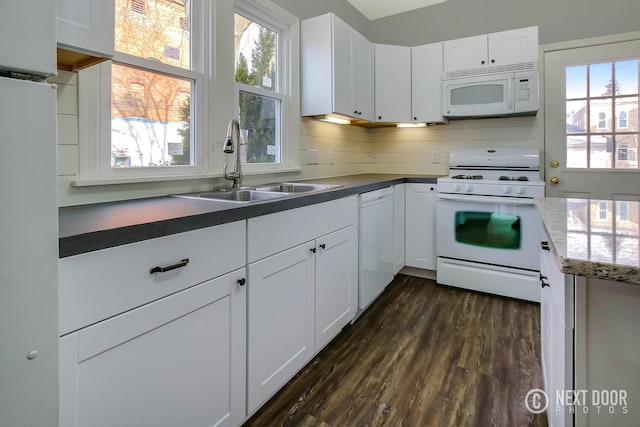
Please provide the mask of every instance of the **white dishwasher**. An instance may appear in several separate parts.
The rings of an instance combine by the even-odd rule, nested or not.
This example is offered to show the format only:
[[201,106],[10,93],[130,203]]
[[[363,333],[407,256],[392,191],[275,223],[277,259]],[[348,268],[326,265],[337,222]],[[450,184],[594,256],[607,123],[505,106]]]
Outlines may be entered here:
[[368,307],[393,279],[394,249],[394,191],[392,186],[381,189],[360,194],[359,199],[359,265],[358,288],[358,309],[362,310]]

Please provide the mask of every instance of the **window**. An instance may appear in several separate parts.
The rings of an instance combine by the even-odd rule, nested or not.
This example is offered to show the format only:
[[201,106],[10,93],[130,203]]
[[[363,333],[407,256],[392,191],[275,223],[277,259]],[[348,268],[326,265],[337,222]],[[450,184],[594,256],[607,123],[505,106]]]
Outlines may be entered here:
[[259,169],[282,168],[286,163],[283,149],[286,144],[287,113],[289,102],[286,68],[284,64],[284,39],[286,26],[264,13],[240,4],[234,16],[235,30],[235,64],[234,71],[235,97],[239,121],[243,138],[241,151],[242,161],[250,168]]
[[604,220],[606,220],[608,215],[608,202],[602,201],[598,203],[598,215],[599,219]]
[[567,164],[568,168],[637,169],[638,165],[636,157],[639,137],[638,122],[638,58],[616,61],[578,65],[566,67],[566,118]]
[[618,219],[621,221],[625,221],[629,220],[629,203],[624,201],[619,201],[617,202],[616,202],[618,210]]

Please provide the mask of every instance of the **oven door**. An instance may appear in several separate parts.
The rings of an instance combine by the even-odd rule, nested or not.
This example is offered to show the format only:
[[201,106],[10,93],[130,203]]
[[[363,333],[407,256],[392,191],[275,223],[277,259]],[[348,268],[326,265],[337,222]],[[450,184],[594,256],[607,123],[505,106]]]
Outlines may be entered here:
[[541,220],[533,199],[452,194],[439,194],[437,202],[437,256],[456,259],[531,270],[539,270],[538,244],[542,234]]

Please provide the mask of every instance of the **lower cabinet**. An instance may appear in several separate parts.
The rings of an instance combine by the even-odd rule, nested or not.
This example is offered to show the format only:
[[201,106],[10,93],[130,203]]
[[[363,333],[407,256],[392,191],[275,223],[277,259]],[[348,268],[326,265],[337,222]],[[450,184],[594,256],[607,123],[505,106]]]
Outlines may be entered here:
[[246,272],[243,268],[64,336],[60,341],[60,426],[168,426],[235,426],[243,422],[245,411],[245,361],[246,287],[241,284]]
[[[357,308],[358,255],[357,198],[352,197],[249,219],[248,224],[248,249],[250,262],[248,266],[248,341],[247,414],[251,415],[306,364],[319,351],[327,344],[354,318]],[[286,248],[296,235],[308,238],[293,247]],[[279,252],[260,259],[268,247],[282,248]]]
[[406,220],[405,255],[405,266],[431,270],[436,270],[436,201],[437,197],[436,184],[406,183],[406,209],[405,216]]

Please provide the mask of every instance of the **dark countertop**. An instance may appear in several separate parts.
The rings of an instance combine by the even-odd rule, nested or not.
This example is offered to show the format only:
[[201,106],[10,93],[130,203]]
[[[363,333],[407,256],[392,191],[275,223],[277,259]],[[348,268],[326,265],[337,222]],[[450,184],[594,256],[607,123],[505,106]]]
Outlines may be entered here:
[[341,187],[316,193],[295,195],[269,201],[238,204],[212,200],[179,198],[168,196],[59,208],[59,256],[62,258],[98,250],[207,227],[328,201],[393,185],[407,182],[416,183],[436,183],[437,175],[413,175],[364,174],[309,180],[304,181],[340,185]]

